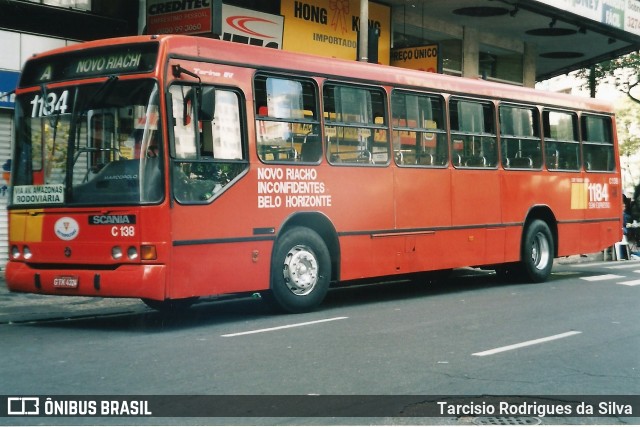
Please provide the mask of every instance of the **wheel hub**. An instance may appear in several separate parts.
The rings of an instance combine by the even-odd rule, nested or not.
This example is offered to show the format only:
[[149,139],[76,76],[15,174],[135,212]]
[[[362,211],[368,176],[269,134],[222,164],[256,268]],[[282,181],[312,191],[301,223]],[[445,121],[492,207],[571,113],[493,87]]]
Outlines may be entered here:
[[533,244],[531,254],[533,263],[537,269],[542,270],[547,266],[551,258],[550,249],[549,243],[544,234],[539,233],[534,237]]
[[293,294],[302,296],[311,293],[317,283],[318,277],[318,264],[314,253],[309,248],[302,246],[296,246],[290,250],[285,259],[283,270],[283,274],[286,285]]

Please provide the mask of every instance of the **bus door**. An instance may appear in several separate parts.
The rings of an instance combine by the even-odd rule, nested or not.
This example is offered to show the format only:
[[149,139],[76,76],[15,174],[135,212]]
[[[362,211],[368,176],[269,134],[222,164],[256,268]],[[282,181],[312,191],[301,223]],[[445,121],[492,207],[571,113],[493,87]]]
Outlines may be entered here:
[[[170,142],[169,151],[169,172],[172,202],[171,212],[173,251],[170,286],[166,294],[173,299],[201,295],[209,295],[242,290],[242,285],[255,290],[256,283],[250,277],[268,277],[266,273],[261,276],[256,275],[249,251],[233,241],[247,235],[248,222],[245,211],[247,194],[256,189],[248,187],[234,192],[226,192],[236,183],[247,186],[240,178],[249,169],[243,142],[242,98],[240,90],[188,83],[174,83],[169,87],[168,100]],[[246,266],[239,265],[244,261]]]

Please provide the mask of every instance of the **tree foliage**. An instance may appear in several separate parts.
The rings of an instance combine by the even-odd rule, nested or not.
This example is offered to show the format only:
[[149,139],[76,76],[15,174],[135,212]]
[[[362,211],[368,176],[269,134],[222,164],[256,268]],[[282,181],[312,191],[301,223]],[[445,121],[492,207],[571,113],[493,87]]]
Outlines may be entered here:
[[[635,51],[626,55],[597,64],[593,69],[596,85],[600,83],[608,83],[614,85],[616,89],[624,93],[635,102],[640,104],[640,51]],[[588,81],[591,70],[587,69],[579,70],[578,75]]]
[[618,138],[620,145],[620,154],[629,156],[640,152],[640,109],[637,104],[627,100],[617,104],[616,119]]

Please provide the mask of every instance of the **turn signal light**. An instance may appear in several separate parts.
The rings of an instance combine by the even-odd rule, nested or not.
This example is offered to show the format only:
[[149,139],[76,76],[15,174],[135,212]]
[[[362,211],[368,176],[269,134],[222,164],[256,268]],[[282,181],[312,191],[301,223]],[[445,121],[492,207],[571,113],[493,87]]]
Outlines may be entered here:
[[155,245],[142,245],[140,249],[141,255],[141,260],[156,260],[157,258],[157,251]]

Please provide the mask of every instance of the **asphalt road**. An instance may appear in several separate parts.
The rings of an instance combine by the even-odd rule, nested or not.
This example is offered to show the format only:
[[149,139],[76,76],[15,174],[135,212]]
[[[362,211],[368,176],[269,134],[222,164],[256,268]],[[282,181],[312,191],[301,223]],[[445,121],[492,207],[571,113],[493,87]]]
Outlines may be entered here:
[[[332,290],[320,311],[297,315],[274,315],[257,299],[206,302],[193,307],[189,312],[172,316],[155,313],[136,300],[100,300],[0,293],[0,395],[224,395],[361,396],[365,395],[486,396],[547,396],[568,395],[639,396],[640,390],[640,261],[556,264],[550,281],[540,284],[501,284],[493,274],[471,269],[458,270],[448,281],[434,284],[422,279]],[[278,424],[470,424],[479,419],[458,414],[434,418],[412,418],[392,413],[379,418],[324,418],[276,417],[179,419],[175,418],[6,418],[6,424]],[[640,416],[632,417],[580,418],[536,417],[542,424],[639,424]]]

